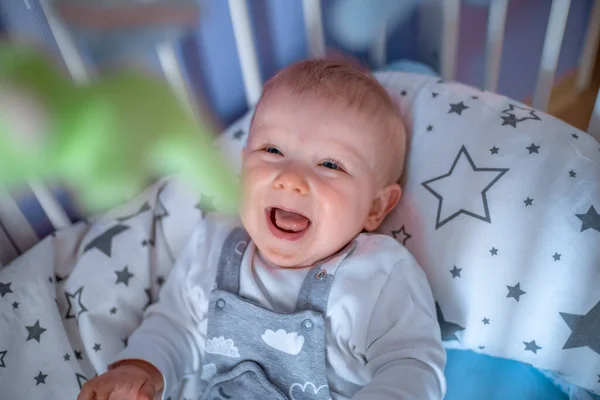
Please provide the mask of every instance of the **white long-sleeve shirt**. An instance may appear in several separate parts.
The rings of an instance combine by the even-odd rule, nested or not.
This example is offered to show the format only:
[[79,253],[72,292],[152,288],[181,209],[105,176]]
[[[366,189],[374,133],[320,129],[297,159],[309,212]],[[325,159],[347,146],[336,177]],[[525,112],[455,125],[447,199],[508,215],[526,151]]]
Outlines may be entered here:
[[[357,237],[354,250],[337,269],[326,309],[326,346],[327,378],[333,400],[351,399],[388,400],[396,399],[419,400],[442,399],[446,388],[444,372],[446,354],[442,344],[432,294],[425,274],[407,250],[394,239],[383,235],[362,234]],[[164,399],[174,390],[182,379],[193,380],[200,375],[206,340],[209,294],[215,286],[216,271],[222,244],[236,223],[213,216],[198,225],[161,291],[158,302],[149,307],[141,325],[129,338],[128,346],[112,360],[141,359],[153,364],[162,374],[165,382]],[[278,268],[263,261],[251,242],[243,257],[240,269],[240,295],[274,312],[293,313],[301,286],[310,268]]]

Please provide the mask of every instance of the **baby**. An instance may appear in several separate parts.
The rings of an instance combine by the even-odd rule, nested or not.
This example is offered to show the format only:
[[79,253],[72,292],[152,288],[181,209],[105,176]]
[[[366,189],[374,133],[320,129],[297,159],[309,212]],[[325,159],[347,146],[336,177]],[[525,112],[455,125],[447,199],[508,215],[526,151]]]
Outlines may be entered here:
[[444,368],[446,357],[441,341],[432,294],[425,274],[406,249],[389,236],[372,234],[401,198],[400,178],[406,151],[406,134],[396,106],[384,88],[370,74],[342,61],[310,60],[290,65],[267,82],[252,121],[242,161],[240,222],[212,213],[200,223],[161,291],[159,301],[148,308],[143,323],[131,336],[127,346],[114,360],[107,372],[86,383],[78,399],[150,399],[175,395],[181,384],[196,385],[201,399],[297,400],[301,399],[412,400],[442,399],[445,392]]

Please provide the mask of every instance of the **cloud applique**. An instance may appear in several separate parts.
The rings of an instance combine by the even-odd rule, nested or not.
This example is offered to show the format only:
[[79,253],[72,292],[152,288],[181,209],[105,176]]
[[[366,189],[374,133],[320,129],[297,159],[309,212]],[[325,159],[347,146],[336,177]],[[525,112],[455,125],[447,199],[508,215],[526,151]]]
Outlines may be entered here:
[[226,339],[222,337],[217,337],[207,340],[206,349],[205,348],[206,353],[215,354],[233,358],[238,358],[240,357],[238,348],[234,346],[234,341],[231,339]]
[[304,337],[296,332],[287,333],[284,329],[280,329],[275,332],[269,329],[268,328],[261,337],[264,342],[269,346],[281,352],[296,356],[302,349],[304,342]]
[[298,383],[294,383],[290,388],[289,392],[289,396],[291,400],[332,400],[328,389],[328,385],[322,385],[317,388],[316,385],[311,382],[307,382],[303,384]]

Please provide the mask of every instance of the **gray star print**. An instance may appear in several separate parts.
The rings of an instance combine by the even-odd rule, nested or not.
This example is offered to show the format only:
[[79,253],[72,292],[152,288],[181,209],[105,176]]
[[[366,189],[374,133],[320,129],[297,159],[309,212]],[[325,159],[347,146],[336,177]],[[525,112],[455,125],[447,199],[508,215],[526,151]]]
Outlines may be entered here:
[[412,235],[406,232],[404,224],[399,230],[393,231],[392,230],[392,234],[396,240],[400,242],[404,245],[406,245],[407,240],[411,238],[413,236]]
[[81,390],[83,385],[87,380],[87,378],[81,374],[77,373],[76,372],[76,377],[79,387],[80,391]]
[[532,199],[528,197],[524,200],[524,202],[526,207],[529,206],[531,206],[534,199]]
[[[514,125],[510,124],[515,128],[517,123],[527,120],[532,120],[541,121],[541,118],[536,115],[535,110],[528,108],[524,108],[513,104],[509,104],[509,107],[501,112],[501,114],[506,114],[514,118]],[[506,125],[509,123],[505,124],[502,125]]]
[[448,112],[448,114],[455,113],[459,115],[460,116],[464,110],[468,109],[469,107],[464,104],[462,101],[458,103],[451,103],[450,105],[450,109]]
[[12,303],[12,308],[14,309],[18,309],[19,307],[19,303],[16,301]]
[[97,352],[101,350],[101,345],[97,343],[95,343],[93,347],[93,349],[96,353]]
[[583,347],[589,347],[591,350],[600,355],[600,335],[597,333],[600,332],[600,300],[587,314],[583,315],[572,314],[560,312],[560,315],[571,330],[571,333],[564,345],[562,349],[569,349]]
[[576,134],[574,133],[570,135],[575,139],[577,139],[580,137]]
[[6,368],[6,365],[4,359],[7,353],[6,349],[5,351],[0,351],[0,367]]
[[575,171],[571,170],[569,171],[569,175],[571,178],[575,178],[577,173]]
[[518,303],[521,296],[527,293],[526,292],[520,289],[520,283],[518,283],[514,286],[509,286],[507,285],[509,292],[506,297],[509,298],[514,298]]
[[169,216],[170,214],[165,206],[161,200],[159,200],[156,208],[156,212],[154,216],[153,217],[154,221],[159,221]]
[[427,132],[431,132],[433,130],[433,126],[432,125],[428,125],[426,128]]
[[533,143],[529,146],[525,148],[529,151],[529,154],[533,154],[534,153],[539,154],[539,150],[541,146],[538,146]]
[[6,294],[11,293],[13,293],[12,289],[10,287],[12,283],[13,282],[3,283],[5,282],[0,282],[0,296],[3,298]]
[[245,133],[244,130],[240,129],[236,130],[233,135],[234,139],[238,140],[242,138],[243,137]]
[[494,256],[498,255],[498,249],[497,249],[494,247],[493,246],[491,250],[489,250],[489,251],[492,256]]
[[117,310],[116,307],[112,307],[110,310],[110,314],[116,314]]
[[81,351],[76,351],[75,349],[74,354],[77,360],[83,360],[82,353]]
[[552,257],[553,257],[554,261],[558,261],[561,260],[561,254],[560,254],[556,252],[555,253]]
[[484,325],[488,325],[490,324],[490,320],[489,319],[484,317],[482,320],[482,321]]
[[436,310],[438,322],[440,326],[443,341],[459,340],[456,333],[465,329],[465,328],[459,325],[445,320],[443,314],[439,305],[436,301]]
[[[82,304],[82,297],[81,299],[83,287],[82,285],[76,292],[70,293],[65,291],[65,295],[68,303],[68,309],[66,315],[66,319],[75,318],[77,319],[82,313],[88,311],[86,307]],[[71,299],[77,300],[76,301],[75,307],[71,300]],[[73,312],[75,309],[76,313]]]
[[103,253],[109,257],[111,257],[112,245],[112,241],[114,237],[123,232],[129,229],[129,226],[120,224],[110,228],[99,236],[95,238],[89,243],[84,247],[84,253],[94,248],[96,248]]
[[127,286],[128,286],[129,281],[134,275],[129,272],[127,267],[126,265],[122,271],[115,271],[117,278],[116,283],[114,284],[123,283]]
[[524,340],[523,344],[525,345],[525,351],[531,351],[536,354],[538,350],[542,349],[542,347],[538,346],[535,341],[534,339],[533,341],[529,342],[525,342]]
[[501,115],[502,121],[503,119],[502,126],[508,125],[514,127],[515,129],[518,122],[519,122],[515,116],[514,114],[509,114],[506,116]]
[[152,305],[152,293],[151,288],[145,288],[144,290],[147,297],[147,302],[144,307],[143,309],[145,310],[151,303]]
[[39,343],[40,341],[41,336],[46,330],[47,329],[41,327],[38,319],[33,326],[25,326],[28,331],[28,336],[26,340],[27,341],[34,339],[35,340]]
[[[491,219],[488,206],[487,191],[509,170],[505,168],[480,168],[475,165],[465,146],[462,146],[454,160],[449,172],[421,183],[438,201],[438,207],[436,219],[436,229],[438,229],[458,216],[462,214],[490,223]],[[464,198],[475,199],[481,197],[481,202],[472,201],[468,206],[464,204]]]
[[150,210],[151,208],[150,204],[148,202],[144,202],[144,203],[139,210],[135,213],[134,214],[122,217],[116,218],[116,220],[120,222],[124,222],[141,214],[145,212]]
[[214,205],[213,200],[211,196],[205,195],[203,194],[199,202],[195,207],[195,208],[200,210],[204,216],[207,213],[215,212],[216,211],[216,207]]
[[67,352],[63,357],[64,361],[68,361],[70,360],[70,356]]
[[492,146],[494,147],[490,149],[491,154],[498,154],[499,150],[499,148],[495,146]]
[[593,229],[600,232],[600,215],[596,211],[593,205],[592,205],[585,214],[576,214],[577,218],[581,220],[582,224],[580,232],[585,231],[589,229]]
[[450,271],[451,275],[452,273],[452,278],[461,277],[460,273],[462,270],[462,268],[457,268],[455,265]]
[[46,384],[45,379],[49,376],[46,374],[44,374],[40,371],[38,375],[35,377],[34,378],[36,381],[36,386],[40,384]]

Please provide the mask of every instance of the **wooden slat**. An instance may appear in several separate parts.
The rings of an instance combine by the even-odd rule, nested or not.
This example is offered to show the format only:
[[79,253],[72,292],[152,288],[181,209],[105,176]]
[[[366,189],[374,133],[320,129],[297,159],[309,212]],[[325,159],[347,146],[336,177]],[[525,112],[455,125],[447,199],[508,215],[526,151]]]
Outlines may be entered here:
[[577,81],[577,88],[579,92],[585,91],[589,87],[592,75],[598,49],[598,45],[600,41],[600,0],[595,0],[592,11],[590,15],[587,30],[586,37],[579,62]]
[[600,142],[600,90],[597,95],[588,130],[588,133],[594,137],[594,138]]
[[[90,82],[90,73],[68,29],[60,20],[57,16],[49,0],[39,0],[40,7],[50,29],[52,35],[69,73],[76,84],[85,84]],[[31,182],[30,186],[46,215],[55,229],[60,229],[70,225],[71,222],[63,208],[48,189],[37,182]]]
[[189,111],[191,115],[195,115],[194,108],[195,100],[193,94],[186,81],[183,67],[177,54],[175,44],[169,41],[158,45],[156,50],[163,74],[174,92],[178,97],[182,105]]
[[508,4],[508,0],[497,0],[490,3],[487,30],[485,71],[484,80],[484,88],[493,92],[497,92],[500,71],[501,67],[501,59],[503,46],[504,34]]
[[2,224],[0,220],[0,268],[4,265],[6,265],[16,258],[19,254],[18,250],[14,244],[11,240]]
[[58,201],[48,188],[40,183],[31,181],[30,184],[31,189],[45,214],[55,230],[65,228],[71,225],[71,221],[67,214]]
[[570,0],[553,0],[550,12],[542,53],[540,68],[538,74],[537,82],[533,99],[533,106],[539,110],[546,111],[549,104],[550,96],[553,85],[565,29],[570,6]]
[[237,53],[239,58],[245,90],[247,102],[249,106],[255,105],[259,100],[262,90],[262,80],[260,75],[258,59],[253,37],[248,8],[246,0],[228,0],[229,9],[232,21]]
[[47,21],[58,48],[69,72],[75,82],[79,84],[89,82],[90,78],[90,74],[86,65],[67,27],[64,26],[55,13],[52,7],[50,0],[39,0],[42,11]]
[[386,64],[387,60],[386,47],[387,49],[387,40],[385,24],[383,22],[381,28],[380,26],[380,31],[375,41],[369,50],[369,57],[372,64],[374,66],[377,68],[382,67]]
[[26,217],[22,213],[16,202],[11,198],[3,188],[0,188],[0,220],[7,233],[15,244],[19,253],[25,252],[38,242],[38,238]]
[[459,27],[460,21],[460,0],[443,0],[442,5],[443,21],[441,55],[441,73],[444,80],[454,80],[456,77],[456,68],[458,52]]
[[309,57],[321,58],[326,55],[326,48],[323,27],[321,0],[302,0],[305,31],[308,45]]

